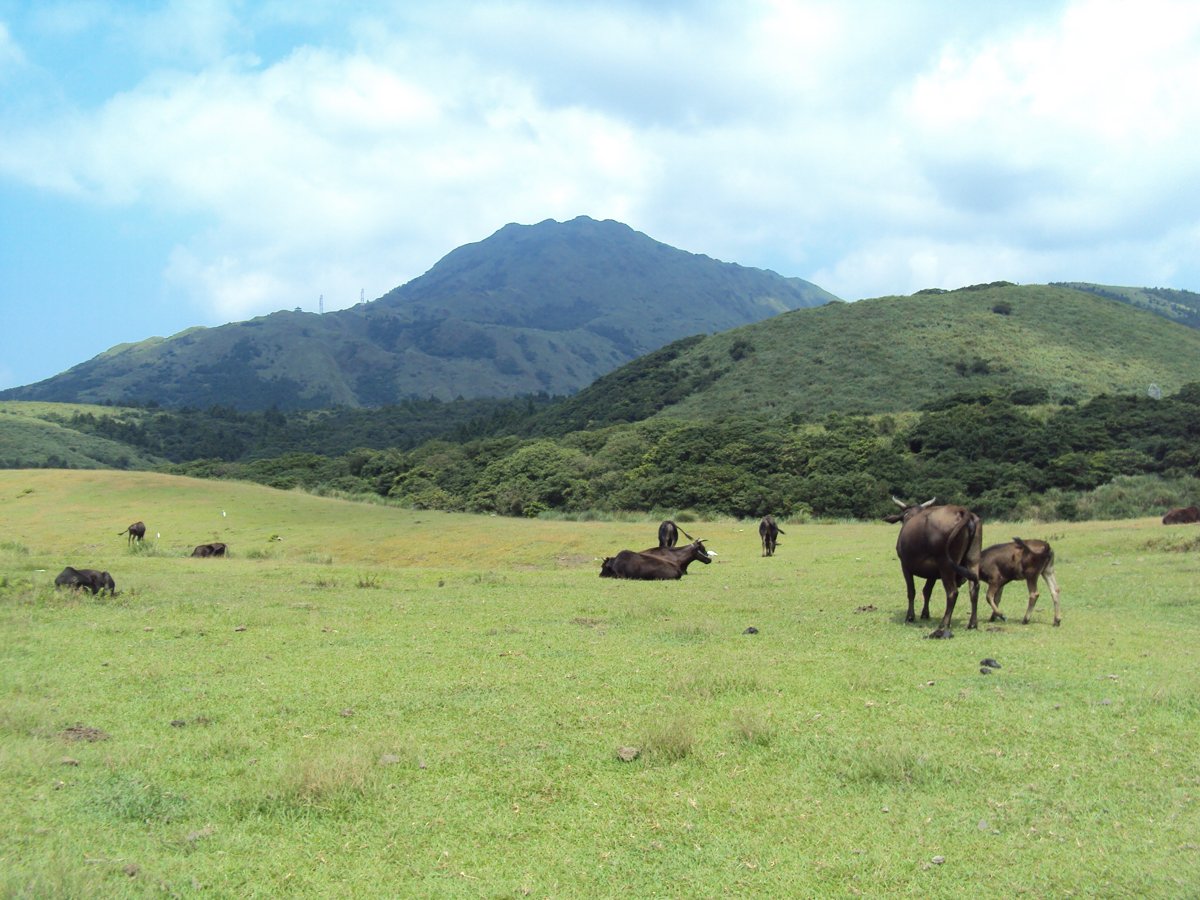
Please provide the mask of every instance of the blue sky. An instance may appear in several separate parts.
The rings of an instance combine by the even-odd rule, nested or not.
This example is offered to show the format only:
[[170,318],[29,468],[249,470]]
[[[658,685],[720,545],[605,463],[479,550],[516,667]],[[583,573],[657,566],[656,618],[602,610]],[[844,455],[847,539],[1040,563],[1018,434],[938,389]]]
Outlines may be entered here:
[[123,343],[296,307],[334,310],[381,294],[421,274],[455,246],[484,239],[505,223],[612,217],[678,248],[810,280],[848,300],[1003,279],[1025,283],[1068,280],[1200,290],[1200,6],[1193,2],[807,2],[394,2],[396,3],[0,1],[0,388],[33,383]]

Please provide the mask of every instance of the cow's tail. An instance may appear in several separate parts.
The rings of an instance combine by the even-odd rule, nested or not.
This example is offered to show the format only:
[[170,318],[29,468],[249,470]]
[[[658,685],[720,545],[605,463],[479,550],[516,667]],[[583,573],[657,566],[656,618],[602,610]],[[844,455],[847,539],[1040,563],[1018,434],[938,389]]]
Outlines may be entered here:
[[968,547],[975,541],[978,524],[978,518],[973,515],[969,515],[948,535],[945,545],[947,559],[958,575],[976,585],[981,581],[978,574],[961,565],[959,561],[949,557],[949,549],[963,529],[967,531]]

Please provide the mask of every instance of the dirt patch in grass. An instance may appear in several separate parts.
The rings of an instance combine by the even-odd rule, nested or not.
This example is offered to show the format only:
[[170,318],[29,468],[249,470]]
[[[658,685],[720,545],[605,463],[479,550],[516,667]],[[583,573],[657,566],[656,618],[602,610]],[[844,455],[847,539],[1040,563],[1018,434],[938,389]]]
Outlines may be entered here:
[[60,737],[69,741],[80,741],[95,742],[109,739],[110,735],[101,729],[84,725],[81,723],[77,723],[60,732]]

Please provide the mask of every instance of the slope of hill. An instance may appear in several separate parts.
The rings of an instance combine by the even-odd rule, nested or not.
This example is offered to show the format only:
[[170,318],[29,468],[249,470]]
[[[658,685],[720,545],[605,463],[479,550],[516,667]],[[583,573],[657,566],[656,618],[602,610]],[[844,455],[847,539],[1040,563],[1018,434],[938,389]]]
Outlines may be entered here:
[[1112,286],[1087,283],[1067,282],[1053,285],[1081,290],[1131,305],[1195,328],[1200,328],[1200,294],[1190,291],[1162,288],[1143,288]]
[[538,415],[538,430],[556,434],[657,415],[702,421],[735,411],[749,414],[807,418],[832,413],[886,413],[917,409],[954,395],[1032,391],[1051,403],[1079,402],[1104,393],[1144,393],[1154,385],[1165,394],[1200,379],[1200,332],[1124,304],[1065,287],[996,284],[950,291],[864,300],[790,312],[767,321],[672,344],[599,379],[595,384]]
[[245,410],[377,406],[412,398],[505,397],[536,393],[569,394],[634,358],[684,336],[723,330],[797,308],[815,306],[837,298],[807,282],[670,248],[622,224],[582,217],[563,223],[548,221],[532,226],[508,225],[484,241],[456,249],[423,275],[374,302],[323,315],[287,311],[215,328],[194,328],[173,336],[122,345],[42,382],[0,392],[0,399],[130,403],[153,401],[171,407],[223,405]]
[[38,404],[0,403],[0,468],[147,469],[167,461],[120,441],[85,433],[54,420],[79,410],[66,404]]

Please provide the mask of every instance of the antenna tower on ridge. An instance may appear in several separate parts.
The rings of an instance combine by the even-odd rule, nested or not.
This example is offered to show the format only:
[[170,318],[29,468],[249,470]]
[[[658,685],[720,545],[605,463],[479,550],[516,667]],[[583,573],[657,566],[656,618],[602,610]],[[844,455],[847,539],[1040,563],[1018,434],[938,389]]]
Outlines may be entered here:
[[324,311],[323,294],[319,297],[319,314],[323,314]]

